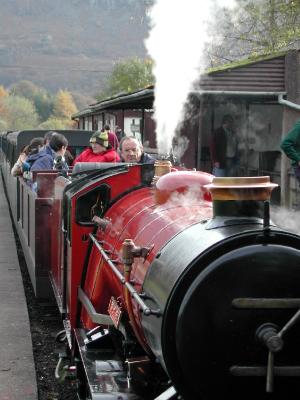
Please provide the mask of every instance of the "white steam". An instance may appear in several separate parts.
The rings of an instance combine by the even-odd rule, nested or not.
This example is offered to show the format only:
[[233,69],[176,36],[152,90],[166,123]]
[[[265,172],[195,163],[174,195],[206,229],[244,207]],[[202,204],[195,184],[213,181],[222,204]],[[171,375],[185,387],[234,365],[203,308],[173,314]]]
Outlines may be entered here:
[[[186,226],[187,222],[199,221],[203,221],[208,219],[212,217],[212,207],[210,203],[203,199],[203,191],[199,185],[191,185],[185,192],[181,193],[177,192],[173,192],[168,200],[163,204],[156,207],[153,211],[153,213],[159,215],[161,219],[165,220],[167,225],[171,224],[176,226],[182,228]],[[175,214],[166,212],[171,209],[179,209]]]
[[299,210],[289,210],[281,207],[277,207],[273,206],[271,210],[271,218],[274,223],[279,227],[288,231],[289,231],[293,232],[299,235],[300,233],[300,222],[298,218],[298,216]]
[[[197,0],[157,0],[150,13],[152,30],[149,37],[146,41],[146,47],[155,64],[154,71],[156,82],[155,88],[154,117],[156,121],[156,137],[159,154],[169,153],[178,124],[183,118],[183,112],[188,93],[192,88],[194,83],[199,77],[204,68],[203,61],[203,50],[209,36],[209,22],[213,7],[217,2],[220,6],[220,1],[208,0],[203,1]],[[234,0],[222,0],[223,5],[229,7],[233,5]]]
[[186,136],[182,135],[184,136],[179,136],[178,138],[174,138],[172,148],[172,154],[174,158],[174,160],[176,160],[180,161],[182,157],[187,149],[189,144],[189,140]]

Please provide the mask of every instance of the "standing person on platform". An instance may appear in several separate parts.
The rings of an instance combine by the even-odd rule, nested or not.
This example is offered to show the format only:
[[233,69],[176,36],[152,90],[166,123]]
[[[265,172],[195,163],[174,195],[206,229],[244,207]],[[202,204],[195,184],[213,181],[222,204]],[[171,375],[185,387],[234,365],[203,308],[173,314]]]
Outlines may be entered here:
[[114,148],[117,151],[119,147],[119,141],[115,133],[110,130],[110,126],[109,125],[105,125],[101,132],[106,132],[108,136],[108,139],[109,143],[113,149]]
[[120,158],[118,154],[114,148],[109,144],[108,137],[108,132],[96,131],[90,139],[90,147],[86,148],[74,161],[73,165],[79,162],[119,162]]
[[212,163],[213,170],[212,171],[213,175],[220,177],[229,176],[237,176],[238,146],[237,136],[234,128],[234,118],[228,114],[223,117],[222,121],[222,125],[213,132],[210,137],[210,151]]
[[125,135],[125,134],[122,130],[117,124],[115,128],[115,133],[119,142],[120,142]]
[[286,155],[291,161],[291,164],[293,168],[295,176],[300,185],[300,120],[298,120],[282,141],[280,146]]
[[155,160],[152,156],[148,154],[143,151],[143,147],[140,141],[136,138],[132,136],[125,136],[120,142],[119,149],[122,161],[130,163],[137,163],[154,164]]

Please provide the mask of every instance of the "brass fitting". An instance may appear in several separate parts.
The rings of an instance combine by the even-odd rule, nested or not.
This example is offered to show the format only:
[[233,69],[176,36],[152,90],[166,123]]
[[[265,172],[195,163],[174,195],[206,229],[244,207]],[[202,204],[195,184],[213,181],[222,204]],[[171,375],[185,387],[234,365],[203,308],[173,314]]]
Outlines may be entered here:
[[135,245],[132,239],[125,239],[122,245],[122,257],[124,265],[132,265],[135,257],[146,257],[151,249],[152,248],[136,246]]
[[160,177],[172,171],[171,170],[172,165],[170,161],[168,160],[156,160],[154,164],[155,171],[154,173],[154,177],[152,183],[154,185]]
[[111,224],[111,221],[105,218],[101,218],[97,216],[95,216],[92,218],[92,222],[98,226],[102,231],[105,231],[107,227],[107,226]]

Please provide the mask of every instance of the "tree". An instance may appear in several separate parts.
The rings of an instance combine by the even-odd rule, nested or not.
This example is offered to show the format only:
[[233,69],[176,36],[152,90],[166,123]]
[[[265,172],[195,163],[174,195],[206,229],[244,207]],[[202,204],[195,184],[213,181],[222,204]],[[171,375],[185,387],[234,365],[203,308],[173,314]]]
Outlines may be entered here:
[[40,87],[36,85],[32,82],[27,80],[22,80],[10,86],[10,94],[13,95],[23,97],[33,102],[41,120],[46,120],[52,114],[54,105],[54,99],[45,89]]
[[48,94],[44,89],[40,89],[34,96],[33,101],[35,105],[37,111],[39,115],[41,120],[45,120],[49,118],[49,116],[53,113],[54,105],[54,97]]
[[219,65],[225,62],[235,60],[244,57],[263,55],[298,47],[300,35],[300,2],[295,0],[238,0],[237,6],[232,9],[224,8],[222,9],[218,8],[215,13],[215,25],[212,29],[211,41],[207,45],[207,54],[208,64],[211,66]]
[[77,108],[73,100],[73,98],[70,92],[65,90],[59,90],[57,94],[54,102],[54,106],[53,115],[58,118],[63,119],[69,118],[70,119],[73,114],[77,112]]
[[35,94],[39,89],[40,88],[33,83],[33,82],[26,80],[22,80],[18,82],[17,82],[10,86],[9,90],[11,95],[15,96],[24,97],[31,100],[33,99]]
[[72,91],[72,96],[75,104],[78,110],[81,110],[88,107],[91,103],[92,104],[96,102],[96,99],[92,97],[84,95],[81,93]]
[[135,58],[129,59],[116,63],[113,69],[111,74],[108,78],[104,90],[99,94],[96,97],[98,101],[110,97],[119,93],[127,93],[141,89],[154,84],[154,77],[152,73],[152,68],[153,62],[149,59],[143,60],[136,57]]
[[[8,91],[3,87],[5,86],[0,85],[0,130],[5,130],[6,123],[4,119],[3,121],[3,114],[4,116],[6,112],[6,108],[4,103],[4,99],[9,95]],[[4,127],[5,129],[3,129]]]
[[73,129],[75,128],[75,121],[74,121],[67,119],[62,119],[52,116],[47,120],[40,124],[39,127],[40,129],[53,130]]
[[3,87],[5,86],[0,85],[0,98],[3,98],[9,95],[8,91]]
[[0,131],[6,131],[7,129],[7,124],[5,120],[1,119],[1,116],[0,118]]
[[14,130],[36,129],[38,125],[38,115],[35,108],[33,103],[27,99],[23,97],[9,95],[2,100],[3,108],[4,112],[0,114],[0,119],[6,123],[6,129]]

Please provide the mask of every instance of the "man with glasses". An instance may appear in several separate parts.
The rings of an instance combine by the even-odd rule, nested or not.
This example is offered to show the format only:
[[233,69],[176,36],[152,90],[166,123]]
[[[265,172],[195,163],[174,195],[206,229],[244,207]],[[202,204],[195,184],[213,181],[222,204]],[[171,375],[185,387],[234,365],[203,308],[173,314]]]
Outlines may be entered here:
[[119,148],[121,157],[121,160],[124,162],[133,163],[137,163],[154,164],[155,160],[152,156],[144,152],[142,144],[140,143],[138,139],[132,136],[124,136],[120,142]]

